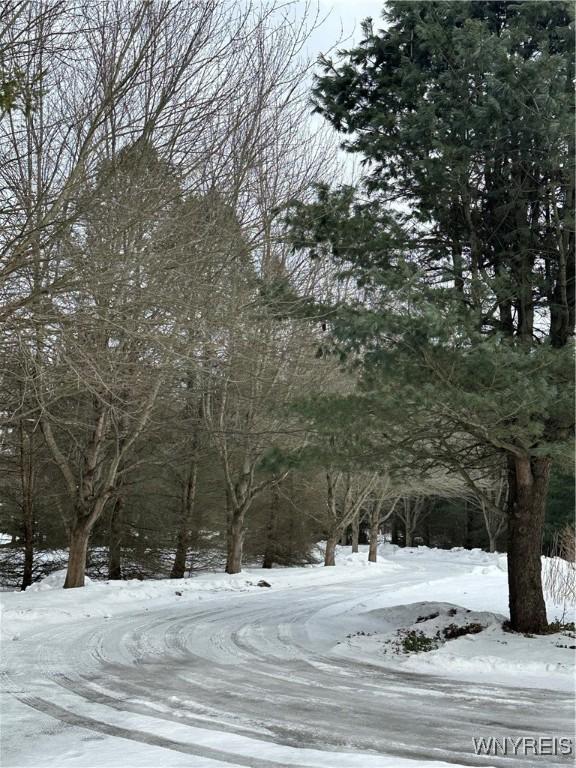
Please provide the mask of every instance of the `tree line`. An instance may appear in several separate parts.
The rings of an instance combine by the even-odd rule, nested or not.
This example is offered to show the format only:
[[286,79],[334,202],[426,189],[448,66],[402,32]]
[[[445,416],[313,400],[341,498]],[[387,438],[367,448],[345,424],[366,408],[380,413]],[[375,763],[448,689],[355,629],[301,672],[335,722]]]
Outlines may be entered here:
[[[35,548],[49,540],[68,544],[66,587],[83,586],[91,541],[107,542],[107,575],[120,578],[127,547],[168,553],[173,578],[189,572],[191,549],[221,541],[227,573],[241,571],[245,541],[268,565],[306,560],[316,539],[326,539],[325,565],[333,565],[336,543],[369,533],[371,560],[383,527],[408,546],[425,538],[424,519],[459,504],[486,529],[481,540],[492,550],[507,543],[512,626],[524,632],[546,630],[539,562],[550,468],[568,469],[572,420],[570,339],[574,320],[573,143],[571,128],[573,64],[570,8],[567,3],[388,3],[385,30],[366,21],[362,43],[316,67],[313,101],[326,126],[311,121],[306,42],[318,19],[268,3],[255,7],[229,2],[45,3],[25,1],[3,3],[0,104],[0,317],[2,324],[0,400],[1,519],[24,551],[22,588],[33,580]],[[341,133],[344,150],[362,155],[364,172],[355,186],[341,184],[335,139]]]

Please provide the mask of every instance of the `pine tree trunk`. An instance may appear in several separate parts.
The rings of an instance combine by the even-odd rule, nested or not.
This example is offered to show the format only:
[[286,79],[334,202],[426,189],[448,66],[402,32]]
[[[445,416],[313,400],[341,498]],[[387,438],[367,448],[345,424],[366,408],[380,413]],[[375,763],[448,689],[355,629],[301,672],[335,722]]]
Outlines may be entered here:
[[422,532],[423,538],[423,544],[428,547],[432,546],[431,545],[431,532],[429,524],[425,524],[425,525]]
[[369,552],[368,557],[368,562],[377,562],[377,548],[379,528],[380,511],[378,505],[375,504],[370,516]]
[[243,543],[245,532],[243,523],[245,518],[241,510],[235,509],[229,512],[229,517],[227,533],[228,538],[227,545],[227,558],[225,572],[229,574],[241,573]]
[[88,543],[91,529],[85,522],[77,522],[71,530],[69,544],[69,554],[66,577],[65,581],[64,588],[76,588],[84,586]]
[[336,535],[329,536],[326,542],[324,566],[335,566],[335,552],[339,537],[337,533]]
[[23,573],[21,585],[21,591],[25,591],[26,588],[32,584],[33,576],[34,549],[33,544],[33,533],[26,528],[24,532],[24,554]]
[[357,553],[359,549],[359,533],[360,523],[359,516],[357,516],[352,520],[351,529],[351,537],[352,553]]
[[179,579],[184,578],[186,570],[186,563],[188,548],[189,534],[180,529],[177,535],[177,542],[175,556],[170,575],[170,579]]
[[24,557],[24,565],[23,576],[21,584],[21,590],[23,591],[32,584],[34,552],[34,532],[33,509],[31,499],[25,499],[23,506],[23,535]]
[[262,568],[267,569],[271,569],[274,563],[278,510],[280,501],[278,484],[272,485],[272,496],[267,525],[266,540],[265,550],[263,559]]
[[111,580],[120,580],[123,578],[122,574],[121,555],[123,524],[124,498],[121,493],[116,499],[112,509],[110,521],[109,540],[108,578]]
[[19,424],[20,440],[20,475],[22,499],[22,527],[24,554],[24,566],[21,587],[22,592],[32,584],[34,552],[34,509],[33,492],[35,475],[34,466],[33,436],[26,433],[22,420]]
[[296,539],[295,516],[291,514],[288,532],[288,545],[287,550],[285,547],[285,556],[291,560],[293,558],[296,551]]
[[391,543],[395,545],[400,545],[399,536],[399,527],[398,520],[395,515],[392,520],[391,527]]
[[406,525],[405,532],[405,546],[408,547],[412,547],[413,545],[414,529]]
[[509,480],[510,486],[508,528],[508,574],[510,617],[511,630],[524,633],[537,634],[544,633],[548,625],[541,576],[541,552],[546,502],[550,470],[550,459],[521,457],[509,458]]
[[191,534],[192,519],[194,512],[197,483],[197,474],[198,468],[195,460],[190,468],[185,487],[182,503],[177,540],[175,557],[170,576],[173,579],[182,578],[185,576],[188,553],[191,543],[192,532]]
[[464,545],[465,549],[472,549],[474,545],[473,536],[473,509],[471,505],[467,502],[465,502],[466,530]]

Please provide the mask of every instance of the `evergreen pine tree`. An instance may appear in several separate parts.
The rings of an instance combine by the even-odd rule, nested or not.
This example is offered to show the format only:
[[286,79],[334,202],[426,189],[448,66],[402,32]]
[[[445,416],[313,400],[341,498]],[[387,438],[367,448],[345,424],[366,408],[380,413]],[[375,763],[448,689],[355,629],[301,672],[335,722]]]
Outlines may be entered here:
[[508,554],[511,627],[520,632],[542,633],[547,627],[539,564],[550,466],[569,463],[573,420],[571,339],[575,309],[574,254],[574,38],[572,4],[561,2],[397,2],[387,4],[384,30],[376,30],[370,20],[364,24],[365,39],[333,61],[324,58],[314,91],[317,108],[344,137],[343,147],[364,157],[366,176],[361,191],[320,189],[316,203],[295,206],[289,218],[296,247],[308,247],[313,255],[327,250],[346,275],[357,278],[358,297],[333,315],[332,327],[340,348],[362,362],[363,390],[355,404],[357,422],[378,419],[387,427],[387,445],[411,450],[414,462],[435,462],[471,478],[473,470],[501,457],[509,469]]

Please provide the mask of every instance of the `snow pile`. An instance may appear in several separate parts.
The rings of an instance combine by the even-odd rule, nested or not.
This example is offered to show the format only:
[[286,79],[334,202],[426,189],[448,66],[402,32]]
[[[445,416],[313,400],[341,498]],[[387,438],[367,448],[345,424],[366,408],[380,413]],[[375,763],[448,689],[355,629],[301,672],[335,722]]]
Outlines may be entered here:
[[378,665],[397,668],[407,672],[415,672],[476,681],[490,682],[508,686],[539,687],[571,691],[574,686],[576,636],[574,632],[564,631],[544,636],[524,636],[504,631],[502,625],[506,617],[496,613],[472,610],[448,603],[420,602],[367,612],[361,618],[362,629],[350,635],[335,648],[338,655],[362,659]]
[[552,689],[572,691],[574,687],[574,651],[576,644],[573,632],[561,632],[550,635],[529,637],[504,632],[499,624],[492,624],[479,635],[469,634],[449,642],[434,651],[405,659],[402,666],[405,670],[496,683],[501,685],[527,687],[543,687]]
[[375,563],[368,561],[366,551],[361,551],[354,553],[346,553],[347,547],[342,547],[337,560],[337,566],[342,567],[359,569],[368,568],[379,568],[380,570],[395,571],[399,571],[404,569],[403,565],[386,558],[383,550],[380,550],[380,561]]
[[436,603],[424,602],[371,612],[374,619],[386,626],[395,625],[394,630],[380,636],[383,654],[387,656],[416,653],[435,649],[461,636],[476,634],[481,632],[491,625],[503,623],[504,617],[495,613],[473,611],[444,603]]
[[[28,592],[35,592],[52,590],[57,589],[63,589],[66,577],[66,569],[62,569],[54,572],[28,587]],[[89,577],[85,577],[86,584],[93,582]]]

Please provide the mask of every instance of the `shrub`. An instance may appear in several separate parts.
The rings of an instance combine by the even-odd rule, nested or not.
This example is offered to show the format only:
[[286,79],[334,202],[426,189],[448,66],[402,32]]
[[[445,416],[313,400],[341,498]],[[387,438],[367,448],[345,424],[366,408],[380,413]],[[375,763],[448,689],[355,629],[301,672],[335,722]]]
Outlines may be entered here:
[[405,654],[412,653],[427,652],[436,649],[439,644],[437,638],[431,638],[424,634],[424,632],[415,630],[412,630],[402,633],[401,640],[401,646]]
[[469,634],[476,634],[482,631],[485,627],[481,623],[473,622],[462,626],[458,626],[454,624],[449,625],[443,629],[443,635],[446,640],[451,640]]

